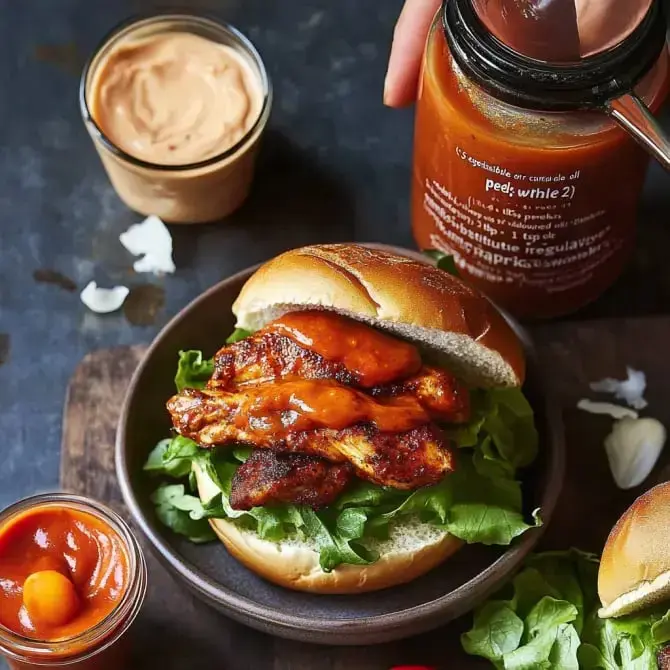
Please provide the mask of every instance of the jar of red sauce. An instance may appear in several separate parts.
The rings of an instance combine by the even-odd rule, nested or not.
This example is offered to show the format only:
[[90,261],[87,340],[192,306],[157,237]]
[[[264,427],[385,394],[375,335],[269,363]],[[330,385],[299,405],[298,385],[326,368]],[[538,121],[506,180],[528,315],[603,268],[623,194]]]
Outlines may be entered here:
[[12,505],[0,514],[0,651],[7,659],[11,669],[20,670],[37,667],[67,667],[73,670],[108,670],[130,667],[128,649],[122,638],[140,610],[146,591],[147,573],[142,551],[126,523],[113,511],[105,506],[82,497],[66,494],[45,494],[29,498]]
[[447,0],[436,17],[426,46],[416,114],[412,204],[413,234],[421,249],[437,249],[453,256],[460,274],[509,311],[520,317],[543,318],[570,313],[598,297],[620,274],[634,246],[637,207],[649,156],[640,142],[670,165],[667,141],[658,130],[648,109],[657,110],[668,93],[668,59],[663,18],[655,1],[641,23],[620,45],[576,62],[552,63],[522,55],[500,41],[479,18],[470,0]]

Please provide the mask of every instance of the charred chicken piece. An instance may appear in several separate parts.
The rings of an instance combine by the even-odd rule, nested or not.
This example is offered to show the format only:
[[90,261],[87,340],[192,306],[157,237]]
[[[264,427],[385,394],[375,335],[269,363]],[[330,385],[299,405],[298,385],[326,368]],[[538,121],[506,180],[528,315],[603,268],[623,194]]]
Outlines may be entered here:
[[455,377],[448,371],[438,368],[423,366],[417,374],[400,382],[374,388],[370,390],[371,396],[383,398],[404,395],[413,395],[429,414],[433,420],[454,423],[467,422],[470,416],[470,398],[468,389]]
[[402,379],[418,372],[421,366],[420,354],[415,346],[357,321],[329,311],[305,310],[286,314],[270,323],[250,337],[230,347],[224,347],[215,357],[216,368],[212,382],[225,387],[252,379],[297,376],[303,378],[333,378],[347,384],[354,384],[364,389]]
[[290,503],[306,505],[315,509],[329,505],[337,499],[352,478],[353,472],[352,468],[348,463],[332,464],[324,459],[301,454],[279,453],[266,449],[253,450],[248,460],[238,468],[233,478],[230,497],[230,503],[233,509],[248,510],[254,507]]
[[222,348],[214,357],[215,370],[207,388],[227,390],[249,383],[256,383],[283,378],[324,379],[332,379],[352,387],[356,382],[354,375],[345,368],[343,364],[327,360],[315,352],[303,347],[288,336],[280,333],[261,330],[240,341]]
[[[304,429],[313,419],[314,412],[309,411],[302,415],[295,409],[301,405],[300,399],[289,408],[277,400],[277,384],[267,384],[270,406],[274,405],[274,411],[269,411],[268,406],[249,401],[249,392],[228,393],[204,390],[186,389],[169,400],[167,405],[175,428],[180,434],[193,440],[203,447],[229,444],[239,442],[258,447],[322,457],[334,463],[350,462],[359,476],[376,483],[402,489],[412,489],[435,483],[453,468],[453,459],[443,435],[437,427],[416,415],[418,424],[407,430],[381,430],[370,422],[338,428],[327,427]],[[400,420],[402,407],[393,408],[387,407],[384,414],[386,422]],[[340,419],[345,419],[350,415],[340,402],[334,402],[331,410],[339,412]]]
[[[269,331],[259,331],[255,334],[220,350],[215,357],[215,371],[207,387],[214,390],[231,390],[249,383],[257,384],[279,379],[301,378],[310,380],[321,379],[331,379],[348,386],[359,386],[356,375],[347,369],[342,363],[330,361],[283,334]],[[418,372],[405,379],[368,389],[369,393],[376,397],[390,397],[402,395],[413,395],[430,415],[433,420],[455,423],[468,421],[470,412],[469,392],[466,387],[448,371],[423,365]]]

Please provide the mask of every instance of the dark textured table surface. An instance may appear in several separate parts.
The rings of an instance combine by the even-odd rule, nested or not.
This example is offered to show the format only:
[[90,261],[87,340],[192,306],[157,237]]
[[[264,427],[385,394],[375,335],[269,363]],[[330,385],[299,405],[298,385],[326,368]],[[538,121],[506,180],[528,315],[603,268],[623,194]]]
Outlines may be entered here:
[[[190,0],[189,7],[213,10],[248,34],[263,54],[275,86],[275,104],[253,194],[246,206],[226,224],[173,228],[177,273],[163,279],[131,274],[132,259],[119,244],[117,235],[141,217],[127,210],[114,193],[81,122],[77,98],[79,73],[85,58],[114,23],[133,13],[166,3],[124,0],[93,2],[81,0],[0,0],[0,436],[0,508],[25,495],[57,485],[62,403],[67,380],[83,355],[91,349],[151,340],[161,325],[189,300],[221,278],[290,247],[315,242],[347,240],[378,241],[412,246],[408,210],[413,112],[385,110],[381,98],[388,48],[401,0],[293,0],[281,3],[268,0]],[[633,262],[619,283],[582,316],[619,316],[668,312],[670,308],[670,275],[667,258],[670,247],[670,178],[655,164],[650,171],[641,207],[639,243]],[[136,287],[150,282],[164,289],[165,303],[150,325],[132,325],[123,313],[101,316],[87,312],[76,292],[34,279],[34,271],[46,269],[62,272],[81,290],[91,279]]]

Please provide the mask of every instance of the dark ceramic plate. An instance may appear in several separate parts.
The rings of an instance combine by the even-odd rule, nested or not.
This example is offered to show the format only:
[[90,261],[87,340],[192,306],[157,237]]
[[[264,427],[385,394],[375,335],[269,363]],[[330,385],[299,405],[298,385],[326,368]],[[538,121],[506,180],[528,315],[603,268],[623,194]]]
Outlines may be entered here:
[[[440,567],[410,584],[368,594],[333,596],[304,594],[275,586],[256,576],[232,558],[221,544],[194,545],[173,534],[157,521],[149,496],[155,485],[141,470],[149,450],[171,430],[164,402],[173,393],[175,364],[179,349],[202,349],[208,356],[215,352],[235,326],[231,306],[244,282],[256,268],[250,268],[207,290],[170,321],[154,341],[132,379],[125,400],[118,429],[116,447],[117,472],[123,497],[134,519],[170,571],[204,601],[237,620],[271,634],[311,642],[333,644],[369,644],[393,640],[429,630],[471,610],[509,578],[541,536],[542,528],[527,532],[509,548],[466,546]],[[546,524],[550,519],[558,497],[564,470],[564,448],[560,417],[554,405],[548,401],[530,343],[524,330],[512,323],[526,344],[529,362],[525,391],[536,412],[541,438],[541,455],[532,468],[523,473],[524,499],[528,511],[539,506]]]

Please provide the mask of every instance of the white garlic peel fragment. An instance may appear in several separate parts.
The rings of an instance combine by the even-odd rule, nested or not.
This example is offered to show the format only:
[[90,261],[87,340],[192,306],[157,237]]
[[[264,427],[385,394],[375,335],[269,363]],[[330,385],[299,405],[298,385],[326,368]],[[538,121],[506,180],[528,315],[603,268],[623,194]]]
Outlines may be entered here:
[[637,412],[629,408],[605,402],[596,402],[586,399],[581,399],[577,405],[578,409],[594,414],[608,415],[616,419],[621,419],[626,418],[637,419],[638,415]]
[[630,418],[625,418],[615,423],[612,431],[605,440],[605,448],[614,479],[618,487],[622,489],[630,489],[642,483],[650,474],[660,455],[666,440],[666,429],[658,420],[651,418],[634,419]]
[[127,231],[121,234],[119,238],[122,245],[133,255],[142,257],[134,262],[133,269],[139,273],[152,273],[157,274],[174,273],[176,268],[172,258],[173,247],[172,238],[169,231],[161,219],[153,215],[148,217],[141,223],[132,225]]
[[81,292],[80,297],[85,306],[94,312],[101,314],[111,313],[121,308],[130,291],[126,286],[116,286],[110,289],[103,288],[99,288],[95,281],[91,281]]
[[606,378],[590,384],[590,389],[595,392],[609,393],[614,395],[618,399],[625,401],[628,405],[638,410],[645,408],[648,404],[644,397],[644,393],[646,388],[646,377],[644,372],[627,367],[627,380],[619,380],[611,378]]

